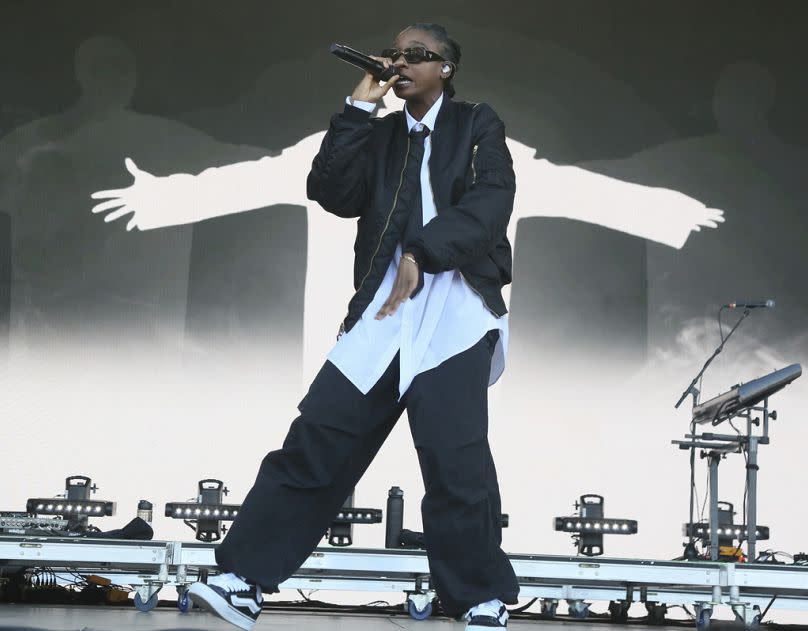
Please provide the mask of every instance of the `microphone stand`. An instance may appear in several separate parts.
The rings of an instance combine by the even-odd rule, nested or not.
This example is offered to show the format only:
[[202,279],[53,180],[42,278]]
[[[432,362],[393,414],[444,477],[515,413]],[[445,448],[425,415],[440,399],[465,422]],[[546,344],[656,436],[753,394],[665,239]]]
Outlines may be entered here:
[[[721,342],[704,364],[701,369],[681,395],[675,406],[676,410],[690,393],[693,397],[693,408],[698,405],[700,390],[695,385],[713,360],[723,349],[724,345],[743,320],[750,314],[748,306],[740,318],[732,328],[725,338],[721,329],[719,332],[722,338]],[[695,480],[695,456],[696,440],[695,423],[691,420],[690,445],[690,492],[689,523],[693,524],[694,511],[693,507]],[[697,554],[694,542],[694,528],[691,526],[688,542],[685,546],[685,559],[694,560]],[[711,551],[717,560],[717,547]],[[712,521],[716,522],[717,514]],[[719,327],[721,326],[719,317]],[[715,528],[715,524],[710,527]],[[713,538],[713,542],[718,540]],[[679,448],[687,448],[683,446]]]
[[675,405],[675,409],[679,407],[688,394],[693,394],[693,407],[697,406],[700,391],[694,386],[702,376],[707,368],[713,360],[723,349],[726,342],[744,319],[748,316],[750,312],[749,308],[745,308],[742,316],[731,329],[727,336],[723,338],[720,344],[706,361],[701,369],[684,391]]

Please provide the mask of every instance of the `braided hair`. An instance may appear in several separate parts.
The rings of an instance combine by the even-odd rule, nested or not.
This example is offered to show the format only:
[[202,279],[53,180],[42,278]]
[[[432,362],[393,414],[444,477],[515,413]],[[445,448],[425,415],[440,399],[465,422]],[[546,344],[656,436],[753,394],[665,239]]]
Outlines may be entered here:
[[410,25],[404,30],[411,29],[416,29],[427,32],[440,42],[442,50],[438,52],[449,61],[453,62],[455,67],[453,68],[449,77],[444,80],[444,91],[451,99],[455,94],[455,90],[452,82],[460,64],[461,52],[460,46],[454,39],[450,37],[446,29],[441,25],[434,23],[427,23],[417,22]]

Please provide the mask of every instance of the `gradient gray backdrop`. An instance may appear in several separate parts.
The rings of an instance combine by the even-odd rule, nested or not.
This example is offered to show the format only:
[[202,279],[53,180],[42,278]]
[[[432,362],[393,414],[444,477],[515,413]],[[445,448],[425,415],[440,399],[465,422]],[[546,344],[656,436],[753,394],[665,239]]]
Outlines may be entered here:
[[[92,191],[129,186],[124,155],[151,173],[198,172],[207,167],[273,155],[327,126],[361,75],[327,52],[333,41],[376,53],[411,21],[441,22],[463,47],[455,99],[489,102],[505,122],[507,134],[556,164],[572,164],[630,182],[673,188],[725,212],[726,223],[694,233],[680,250],[579,221],[539,217],[520,220],[516,242],[508,368],[491,392],[491,438],[506,511],[512,516],[503,544],[508,552],[568,553],[571,541],[549,527],[582,492],[604,494],[607,513],[640,520],[637,537],[606,540],[607,554],[671,558],[681,552],[681,523],[687,519],[687,457],[668,443],[687,432],[687,405],[675,412],[672,404],[719,340],[714,312],[723,301],[773,296],[778,308],[750,316],[704,379],[704,397],[808,356],[807,109],[805,2],[584,0],[303,3],[242,1],[42,2],[0,0],[0,358],[3,363],[0,510],[21,510],[26,497],[58,493],[65,475],[90,474],[120,512],[102,525],[110,528],[129,521],[141,496],[155,501],[156,537],[192,537],[185,527],[160,516],[163,502],[190,497],[201,477],[224,478],[235,502],[247,492],[264,453],[279,446],[308,384],[302,381],[303,305],[307,255],[305,208],[287,205],[167,229],[124,234],[124,220],[109,224],[90,213]],[[782,414],[761,454],[759,519],[772,528],[772,547],[794,553],[808,548],[806,507],[791,495],[807,481],[801,459],[807,390],[799,381],[773,400]],[[417,507],[423,490],[411,441],[403,419],[357,489],[357,504],[383,507],[388,487],[398,483],[407,494],[406,528],[421,529]],[[741,519],[742,461],[722,464],[722,499],[734,501]],[[383,545],[383,528],[358,529],[358,544]],[[321,323],[336,334],[339,322]]]

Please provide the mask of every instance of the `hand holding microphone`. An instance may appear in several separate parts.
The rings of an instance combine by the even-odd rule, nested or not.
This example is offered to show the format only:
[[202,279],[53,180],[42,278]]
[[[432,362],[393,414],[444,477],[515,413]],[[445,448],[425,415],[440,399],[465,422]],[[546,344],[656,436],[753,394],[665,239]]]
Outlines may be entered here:
[[[396,81],[401,77],[398,73],[394,74],[386,81],[379,86],[379,79],[371,72],[365,69],[365,75],[353,90],[352,99],[375,102],[387,93]],[[385,70],[393,65],[390,59],[371,55],[368,56],[383,64]]]
[[[342,60],[365,71],[365,75],[351,95],[353,99],[374,102],[386,94],[389,89],[400,77],[397,69],[393,64],[391,59],[366,54],[344,45],[335,43],[330,46],[330,52]],[[385,81],[380,87],[379,81]]]

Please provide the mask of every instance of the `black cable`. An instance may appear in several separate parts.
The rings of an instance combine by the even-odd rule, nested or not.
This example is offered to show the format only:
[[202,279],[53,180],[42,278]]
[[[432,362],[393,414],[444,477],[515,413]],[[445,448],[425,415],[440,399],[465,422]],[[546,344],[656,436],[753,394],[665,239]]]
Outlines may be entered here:
[[780,554],[788,557],[793,560],[794,556],[782,551],[775,551],[770,548],[762,551],[758,553],[758,560],[762,559],[765,555],[777,561],[776,555]]
[[769,603],[766,607],[764,611],[760,614],[759,622],[762,622],[763,619],[766,614],[778,596],[778,594],[775,594],[772,598]]
[[[693,498],[697,493],[695,485],[695,421],[691,420],[690,426],[691,430],[690,469],[690,509],[689,513],[690,533],[688,540],[689,545],[693,544],[695,529],[695,525],[693,519]],[[718,309],[717,318],[722,348],[725,341],[722,328],[721,319],[721,312],[724,308],[724,306]],[[711,422],[712,426],[728,404],[729,401],[724,401],[717,409]],[[707,494],[705,491],[705,501],[701,508],[699,520],[703,519],[704,508],[706,505]],[[703,372],[699,378],[698,392],[700,393],[702,389],[703,377]],[[698,396],[697,394],[694,403],[698,404]],[[709,472],[708,474],[708,485],[709,483]]]
[[[696,456],[696,447],[690,447],[690,466],[691,502],[692,504],[693,493],[695,486],[695,465],[694,461]],[[729,401],[724,401],[715,412],[712,423],[715,423],[715,419],[719,417],[729,403]],[[694,443],[696,442],[696,421],[690,421],[690,434]],[[696,527],[693,523],[693,508],[691,503],[690,518],[690,520],[691,538]],[[710,473],[708,468],[707,473],[707,483],[709,489],[710,477]],[[704,504],[707,505],[707,493],[705,493]],[[704,506],[701,511],[704,516]],[[689,543],[693,543],[692,537]]]
[[[702,389],[703,374],[699,377],[698,392],[700,393]],[[707,492],[708,486],[706,486],[704,500],[704,504],[706,505],[707,496]],[[691,424],[691,434],[695,434],[695,424]],[[698,497],[697,490],[694,486],[694,490],[696,495],[696,503],[698,507]],[[703,512],[704,508],[702,507],[700,514],[699,520],[703,519]],[[695,481],[695,475],[693,479]]]
[[718,420],[724,410],[728,405],[735,401],[729,399],[722,402],[720,406],[718,407],[714,416],[711,421],[711,425],[714,426],[718,424],[724,420]]
[[688,542],[688,546],[692,546],[695,538],[695,529],[693,523],[693,501],[695,490],[695,421],[691,419],[690,430],[691,437],[690,458],[690,491],[689,514],[689,525],[690,523]]
[[534,597],[526,604],[512,609],[508,609],[509,615],[515,613],[519,613],[526,610],[528,608],[538,599],[538,597]]
[[[748,542],[748,531],[744,537],[744,533],[747,525],[746,515],[747,505],[748,481],[749,472],[748,465],[748,455],[742,443],[740,443],[741,452],[744,457],[746,467],[745,470],[745,478],[744,491],[742,505],[742,525],[741,534],[739,537],[739,543],[732,555],[735,557],[740,550],[745,539]],[[742,435],[739,429],[733,424],[732,419],[728,419],[729,425],[734,429],[740,438]],[[747,547],[747,554],[748,552],[748,545]]]
[[690,611],[686,605],[681,605],[681,608],[685,611],[687,615],[691,617],[694,621],[696,617],[695,614]]
[[708,498],[709,494],[709,474],[705,479],[705,485],[704,500],[700,511],[699,520],[701,523],[704,519],[704,512]]
[[[688,546],[693,545],[695,529],[693,525],[693,500],[695,494],[697,505],[698,503],[697,492],[695,484],[695,421],[691,418],[690,429],[691,438],[690,461],[690,504],[689,511],[690,535],[688,538]],[[697,392],[700,393],[702,389],[703,373],[699,377],[698,387]],[[698,404],[699,394],[695,394],[694,405]]]
[[304,601],[310,601],[311,599],[304,594],[303,593],[302,589],[298,588],[295,590],[300,594]]

